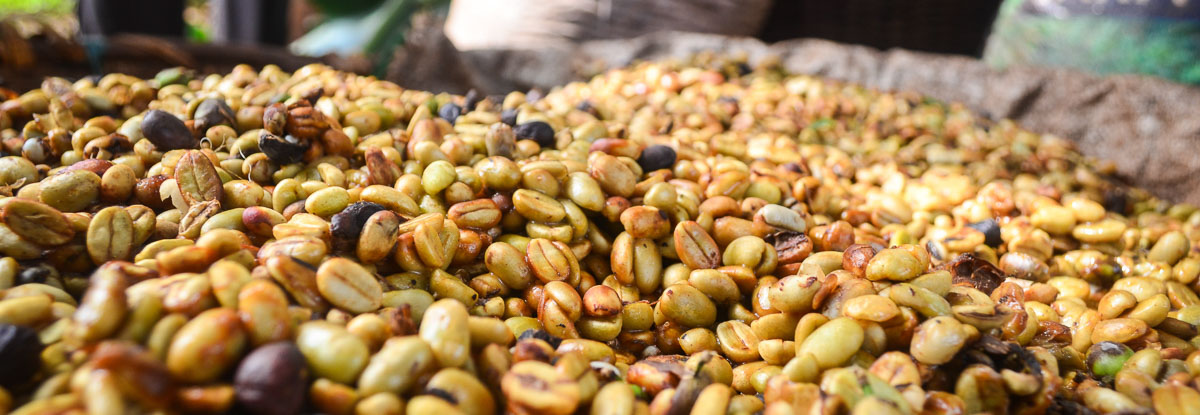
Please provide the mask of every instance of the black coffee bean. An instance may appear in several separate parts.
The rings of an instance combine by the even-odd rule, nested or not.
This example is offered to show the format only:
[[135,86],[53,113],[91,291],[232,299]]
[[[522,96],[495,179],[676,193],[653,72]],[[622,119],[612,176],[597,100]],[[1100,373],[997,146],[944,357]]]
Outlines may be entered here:
[[990,219],[967,224],[968,227],[975,229],[981,232],[985,235],[985,239],[984,243],[989,246],[994,248],[1000,246],[1003,242],[1001,235],[1000,227],[994,219]]
[[925,247],[933,259],[941,261],[945,259],[946,255],[943,249],[944,245],[937,243],[933,240],[926,242]]
[[644,172],[649,172],[657,170],[671,168],[674,164],[676,160],[676,152],[671,148],[664,145],[651,145],[643,150],[637,161],[642,168]]
[[1103,205],[1107,211],[1122,214],[1126,214],[1128,204],[1128,192],[1122,188],[1111,188],[1113,189],[1106,190],[1103,197]]
[[501,112],[501,122],[510,126],[515,126],[518,113],[516,109],[506,109]]
[[279,165],[284,165],[298,162],[302,160],[304,154],[309,147],[309,143],[302,142],[293,136],[287,135],[282,137],[262,130],[258,139],[259,148],[269,159]]
[[306,362],[299,350],[293,343],[285,341],[264,345],[254,350],[242,360],[234,376],[235,398],[237,405],[250,413],[269,415],[290,415],[298,413],[304,403],[308,373]]
[[372,202],[356,202],[331,217],[330,231],[335,250],[344,252],[353,250],[357,245],[358,238],[366,222],[373,214],[387,209],[383,206]]
[[542,340],[548,343],[553,348],[557,349],[563,340],[543,330],[537,329],[525,330],[518,338],[518,341],[532,338]]
[[52,270],[50,268],[43,266],[32,266],[34,267],[24,268],[18,273],[16,282],[18,285],[35,283],[40,284],[44,284],[52,274]]
[[576,107],[576,109],[585,112],[589,113],[593,115],[598,115],[594,107],[589,100],[584,100],[579,103]]
[[463,112],[463,108],[453,103],[447,103],[442,105],[439,109],[438,113],[440,117],[446,120],[452,124],[454,124],[456,120]]
[[38,371],[41,360],[41,354],[44,347],[34,330],[20,326],[0,323],[0,364],[3,368],[0,372],[0,385],[10,390],[31,380]]
[[194,149],[199,145],[199,141],[193,136],[191,131],[184,122],[172,114],[159,110],[150,110],[144,115],[141,125],[143,135],[154,144],[157,149],[164,152],[179,149]]
[[211,127],[219,125],[236,126],[236,117],[234,112],[223,99],[217,98],[209,98],[202,101],[196,108],[193,118],[195,121],[195,126],[198,131],[206,131]]
[[480,95],[476,89],[470,89],[464,98],[463,112],[469,112],[473,111],[481,100],[481,93]]
[[555,144],[555,133],[552,127],[547,123],[540,121],[532,121],[515,126],[513,130],[515,135],[518,140],[527,139],[535,141],[543,148],[554,148]]

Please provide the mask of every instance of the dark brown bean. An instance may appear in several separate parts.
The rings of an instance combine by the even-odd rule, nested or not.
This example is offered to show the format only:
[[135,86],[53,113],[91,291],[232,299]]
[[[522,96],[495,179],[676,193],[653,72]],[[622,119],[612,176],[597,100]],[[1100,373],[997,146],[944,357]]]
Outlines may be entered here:
[[555,142],[555,133],[552,127],[548,123],[540,121],[531,121],[516,126],[513,131],[518,140],[532,140],[536,142],[543,148],[554,148]]
[[764,240],[774,246],[777,252],[779,264],[797,263],[802,261],[810,255],[813,249],[813,245],[810,239],[802,233],[789,231],[784,231],[768,235]]
[[160,188],[163,182],[171,178],[165,175],[154,175],[139,180],[136,185],[134,198],[138,203],[146,206],[158,211],[168,209],[171,203],[169,199],[165,200],[160,196]]
[[166,151],[180,149],[192,149],[198,147],[199,141],[185,123],[174,115],[160,110],[150,110],[143,117],[141,124],[142,134],[161,151]]
[[642,168],[644,172],[650,172],[655,170],[671,168],[674,164],[677,156],[675,151],[670,147],[663,145],[651,145],[643,150],[637,160],[638,163]]
[[329,128],[328,122],[324,117],[322,113],[309,105],[307,101],[302,100],[288,108],[287,115],[287,122],[284,129],[287,135],[295,136],[297,139],[307,141],[317,138],[324,131]]
[[43,346],[34,330],[20,326],[8,324],[0,324],[0,362],[4,362],[5,369],[0,372],[0,386],[11,389],[28,381],[37,373],[40,365]]
[[869,245],[855,244],[846,248],[843,253],[842,268],[861,278],[865,277],[866,268],[872,257],[876,254],[876,250]]
[[340,252],[352,252],[356,247],[357,241],[365,223],[374,213],[387,209],[380,204],[369,202],[357,202],[348,206],[340,212],[332,216],[330,222],[330,230],[333,242],[333,250]]
[[260,134],[258,141],[259,149],[272,161],[281,165],[299,162],[303,157],[309,146],[309,143],[300,140],[294,136],[288,135],[282,137],[263,130]]
[[196,108],[193,115],[194,125],[198,131],[205,131],[214,126],[221,125],[236,126],[236,118],[234,113],[224,99],[218,98],[209,98],[201,101]]
[[305,396],[308,374],[307,363],[298,348],[292,342],[276,342],[259,347],[245,357],[240,364],[234,377],[237,404],[251,413],[271,415],[288,415],[297,413],[305,401]]

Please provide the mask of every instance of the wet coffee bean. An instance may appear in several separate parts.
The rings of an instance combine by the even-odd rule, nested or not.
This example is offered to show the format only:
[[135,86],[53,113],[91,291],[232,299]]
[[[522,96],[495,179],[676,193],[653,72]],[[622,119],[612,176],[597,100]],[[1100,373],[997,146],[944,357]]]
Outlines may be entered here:
[[138,180],[135,186],[134,193],[134,198],[138,204],[144,205],[156,210],[167,210],[171,203],[169,198],[165,199],[160,196],[160,188],[163,182],[171,178],[165,175],[154,175]]
[[237,404],[251,413],[269,415],[288,415],[297,413],[304,402],[307,380],[307,367],[304,357],[296,346],[290,342],[276,342],[259,347],[246,356],[238,367],[234,380]]
[[533,121],[517,125],[514,129],[514,133],[518,140],[527,139],[535,141],[543,148],[553,148],[555,144],[554,131],[550,125],[541,121]]
[[[163,70],[157,73],[154,79],[158,85],[159,88],[170,85],[177,84],[185,84],[191,80],[194,76],[193,71],[180,67],[171,67]],[[100,81],[94,81],[98,83]]]
[[201,102],[196,108],[193,118],[195,121],[195,127],[200,131],[205,131],[213,126],[220,125],[236,126],[236,118],[234,112],[223,99],[215,98],[209,98]]
[[813,244],[805,234],[792,231],[784,231],[770,235],[764,239],[766,242],[772,244],[776,250],[778,259],[781,263],[790,263],[802,261],[813,251]]
[[1128,205],[1129,207],[1129,196],[1127,190],[1117,187],[1105,190],[1102,204],[1107,211],[1125,215]]
[[141,125],[143,135],[161,151],[166,151],[178,149],[192,149],[197,147],[199,143],[185,123],[177,117],[167,112],[159,110],[149,110],[143,118]]
[[4,368],[0,373],[0,386],[11,389],[28,381],[36,374],[39,368],[43,346],[38,337],[37,332],[25,327],[7,324],[0,324],[0,363]]
[[478,91],[474,89],[470,89],[464,97],[463,113],[473,111],[482,98]]
[[577,110],[589,113],[596,116],[596,111],[592,103],[588,100],[582,100],[576,107]]
[[439,108],[438,115],[442,118],[453,124],[456,120],[463,112],[463,108],[453,103],[446,103]]
[[1088,369],[1090,369],[1093,375],[1099,378],[1110,378],[1116,375],[1121,369],[1126,361],[1134,354],[1133,350],[1122,344],[1110,341],[1104,341],[1092,345],[1089,349],[1086,358],[1086,364]]
[[516,109],[506,109],[501,112],[501,122],[510,126],[515,126],[517,118],[518,113]]
[[372,214],[386,209],[383,205],[371,202],[357,202],[348,206],[343,210],[331,217],[330,230],[335,246],[335,250],[346,250],[353,251],[364,225]]
[[40,284],[45,283],[52,274],[52,270],[48,267],[44,266],[36,266],[27,268],[21,270],[18,275],[16,281],[18,285],[25,284],[31,284],[35,283]]
[[557,348],[560,344],[564,340],[543,330],[537,329],[525,330],[517,339],[518,341],[532,338],[547,342],[552,348]]
[[637,161],[645,172],[649,172],[662,169],[671,168],[674,164],[676,160],[676,152],[670,147],[663,145],[653,145],[644,149]]
[[984,243],[989,246],[994,248],[1000,246],[1003,242],[1001,235],[1000,227],[996,220],[990,218],[985,220],[967,224],[967,226],[979,231],[985,235],[985,239]]
[[259,136],[259,149],[272,161],[280,165],[296,163],[302,160],[304,154],[308,147],[308,143],[302,142],[293,136],[289,135],[281,136],[273,134],[263,130]]

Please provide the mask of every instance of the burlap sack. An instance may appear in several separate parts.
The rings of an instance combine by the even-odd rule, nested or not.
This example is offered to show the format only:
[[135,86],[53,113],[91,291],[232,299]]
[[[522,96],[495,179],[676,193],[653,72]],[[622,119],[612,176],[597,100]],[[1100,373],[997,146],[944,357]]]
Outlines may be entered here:
[[634,61],[686,57],[699,52],[741,53],[754,61],[777,55],[789,71],[819,75],[885,90],[901,90],[922,93],[944,101],[959,102],[991,118],[1011,118],[1032,131],[1055,134],[1073,140],[1085,155],[1115,162],[1120,178],[1172,201],[1200,204],[1200,118],[1194,115],[1200,105],[1200,90],[1158,79],[1135,76],[1098,77],[1064,69],[1020,68],[997,71],[974,59],[896,50],[884,51],[817,40],[794,40],[768,45],[753,39],[682,33],[659,33],[628,40],[588,41],[569,48],[550,48],[539,50],[482,50],[459,52],[437,29],[416,35],[393,63],[388,77],[407,87],[463,93],[471,87],[490,94],[538,87],[547,88],[582,79],[605,68],[626,65]]

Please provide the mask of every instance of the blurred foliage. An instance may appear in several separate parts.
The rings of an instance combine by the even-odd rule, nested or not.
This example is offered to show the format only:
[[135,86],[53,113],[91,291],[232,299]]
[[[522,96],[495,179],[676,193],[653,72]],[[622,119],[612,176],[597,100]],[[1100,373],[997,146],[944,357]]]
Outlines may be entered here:
[[[290,48],[294,53],[311,56],[320,56],[332,53],[344,55],[363,55],[372,62],[374,75],[383,76],[397,48],[404,44],[406,34],[411,27],[413,16],[420,12],[429,11],[444,13],[449,4],[449,0],[384,0],[378,2],[377,6],[346,15],[329,14],[325,21],[291,44]],[[336,2],[347,2],[347,0],[318,0],[313,3],[323,9]],[[360,7],[370,0],[354,0],[349,3],[356,3]]]
[[187,0],[185,4],[184,18],[185,28],[184,37],[191,42],[200,43],[209,43],[211,40],[211,33],[212,29],[210,8],[207,0]]
[[60,15],[73,13],[76,2],[73,0],[0,0],[0,16],[12,14],[49,14]]
[[345,16],[366,13],[378,7],[384,0],[310,0],[323,14],[330,16]]
[[989,63],[999,67],[1015,65],[1040,65],[1078,68],[1101,74],[1131,73],[1157,76],[1183,83],[1200,84],[1200,22],[1184,20],[1095,16],[1071,16],[1065,19],[1024,13],[1020,6],[1025,0],[1005,0],[983,58]]

